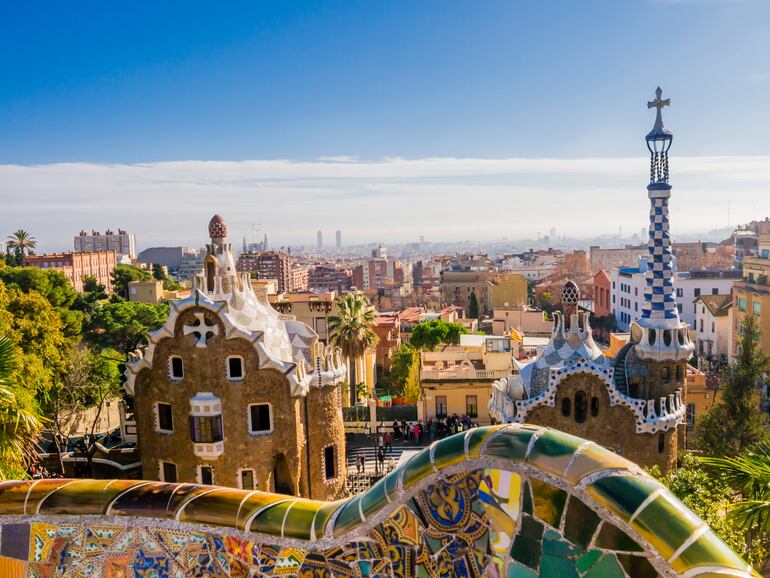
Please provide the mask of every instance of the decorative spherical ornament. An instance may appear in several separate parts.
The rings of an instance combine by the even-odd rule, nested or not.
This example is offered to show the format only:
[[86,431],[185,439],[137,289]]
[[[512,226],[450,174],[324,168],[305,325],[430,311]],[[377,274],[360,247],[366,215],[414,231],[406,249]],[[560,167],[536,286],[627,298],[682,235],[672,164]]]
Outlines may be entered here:
[[564,305],[573,306],[573,307],[577,305],[580,299],[580,290],[576,283],[571,280],[567,280],[562,289],[561,300]]
[[214,238],[219,238],[219,239],[227,237],[227,227],[223,219],[220,215],[216,214],[211,220],[208,226],[209,233],[209,237]]

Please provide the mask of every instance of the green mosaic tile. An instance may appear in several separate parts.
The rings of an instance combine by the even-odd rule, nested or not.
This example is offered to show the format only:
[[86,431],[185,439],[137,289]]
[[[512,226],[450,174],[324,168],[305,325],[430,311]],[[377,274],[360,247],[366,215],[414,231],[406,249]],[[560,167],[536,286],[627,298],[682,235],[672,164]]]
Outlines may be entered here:
[[618,561],[629,576],[635,578],[658,578],[658,573],[649,561],[645,558],[641,556],[636,556],[628,554],[617,554],[616,556]]
[[576,567],[581,574],[585,572],[595,565],[604,554],[604,552],[597,550],[591,550],[578,557],[576,560]]
[[748,570],[747,564],[739,557],[720,539],[710,529],[671,562],[673,569],[680,573],[684,573],[692,568],[700,566],[719,566],[741,570]]
[[629,469],[634,467],[634,464],[621,456],[600,446],[595,443],[591,442],[583,447],[564,475],[569,482],[576,484],[586,476],[603,470],[612,469]]
[[562,557],[543,554],[540,566],[540,575],[546,577],[573,578],[578,578],[579,576],[575,566],[574,560]]
[[[614,555],[608,554],[603,557],[598,563],[593,566],[584,574],[584,578],[626,578],[626,575]],[[633,573],[631,576],[635,576]]]
[[384,507],[389,503],[387,496],[386,497],[385,479],[383,478],[368,490],[361,495],[361,507],[364,515],[367,519]]
[[50,492],[39,504],[39,513],[43,515],[69,514],[88,515],[99,515],[106,514],[107,510],[113,499],[126,490],[136,485],[136,481],[122,480],[117,480],[107,486],[104,480],[87,480],[77,480],[62,486],[56,491]]
[[513,427],[521,428],[526,426],[518,426],[500,425],[496,426],[473,428],[466,434],[467,438],[467,459],[474,459],[479,458],[481,449],[485,441],[493,434],[506,428]]
[[649,495],[661,487],[658,483],[648,478],[634,477],[626,475],[610,476],[595,481],[586,488],[589,494],[602,505],[628,523],[633,514]]
[[528,463],[536,466],[540,469],[558,476],[562,476],[570,462],[575,451],[585,440],[565,433],[552,430],[546,430],[535,442],[527,459]]
[[334,526],[333,533],[334,537],[338,537],[357,526],[358,524],[362,522],[359,511],[359,505],[360,495],[351,499],[345,504],[342,507],[337,517],[334,522]]
[[255,517],[250,526],[249,531],[275,535],[280,536],[283,523],[286,513],[288,507],[298,499],[292,497],[291,499],[278,502],[269,506],[264,509]]
[[441,469],[456,464],[461,463],[466,460],[465,453],[465,434],[461,433],[450,436],[437,442],[433,448],[434,464],[437,469]]
[[314,529],[314,533],[317,540],[325,537],[327,525],[332,516],[344,503],[344,501],[339,501],[335,502],[331,502],[323,503],[317,513],[313,523]]
[[543,555],[548,555],[574,558],[583,551],[569,542],[563,539],[561,535],[547,529],[543,539],[542,548]]
[[642,547],[624,532],[607,521],[602,526],[599,532],[595,543],[596,547],[619,551],[634,552],[642,551]]
[[537,569],[540,561],[542,545],[543,525],[528,515],[522,515],[520,522],[520,529],[514,540],[511,551],[511,557],[515,560],[533,569]]
[[524,460],[532,437],[540,430],[531,428],[511,428],[495,434],[488,442],[485,447],[484,452],[485,456],[504,458],[514,460]]
[[538,578],[539,574],[535,571],[531,569],[521,565],[515,562],[511,562],[509,566],[508,571],[507,578]]
[[425,449],[409,460],[404,469],[403,478],[403,488],[407,489],[434,472],[433,464],[431,463],[429,451]]
[[219,488],[213,491],[197,494],[195,498],[189,500],[181,511],[177,513],[179,521],[186,522],[228,526],[235,527],[238,514],[241,510],[241,505],[246,494],[243,490],[225,488]]
[[571,496],[568,504],[564,527],[564,534],[567,539],[584,549],[588,547],[600,521],[599,516],[591,509],[575,496]]
[[557,528],[560,527],[561,519],[567,497],[566,492],[547,483],[534,479],[530,479],[530,483],[532,491],[534,510],[534,516],[543,522]]
[[669,494],[661,494],[654,500],[637,516],[632,525],[664,558],[669,559],[674,553],[703,523],[700,519],[682,505],[676,498]]
[[529,514],[533,514],[533,507],[531,491],[530,485],[528,481],[526,481],[523,486],[522,493],[522,512]]
[[[308,540],[312,538],[312,528],[315,517],[323,502],[307,500],[301,500],[293,503],[290,507],[283,522],[282,533],[284,537]],[[283,506],[278,506],[277,509],[281,508]]]

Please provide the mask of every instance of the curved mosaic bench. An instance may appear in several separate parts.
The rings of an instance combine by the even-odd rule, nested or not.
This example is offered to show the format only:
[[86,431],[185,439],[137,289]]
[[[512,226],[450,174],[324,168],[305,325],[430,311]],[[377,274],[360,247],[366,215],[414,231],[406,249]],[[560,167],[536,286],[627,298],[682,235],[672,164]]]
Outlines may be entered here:
[[207,486],[124,480],[41,480],[0,483],[0,576],[86,576],[121,577],[210,576],[214,577],[297,576],[302,578],[455,576],[504,578],[546,576],[570,577],[755,576],[753,571],[667,490],[628,461],[591,442],[546,428],[515,424],[474,429],[437,442],[359,496],[343,501],[326,503],[273,494]]

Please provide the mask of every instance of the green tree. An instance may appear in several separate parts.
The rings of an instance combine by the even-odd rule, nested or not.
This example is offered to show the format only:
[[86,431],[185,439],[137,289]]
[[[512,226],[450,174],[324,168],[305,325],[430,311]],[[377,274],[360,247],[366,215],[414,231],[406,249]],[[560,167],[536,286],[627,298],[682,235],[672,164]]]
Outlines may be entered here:
[[760,409],[760,386],[768,369],[768,356],[759,347],[759,330],[755,316],[747,315],[743,319],[740,343],[735,361],[724,372],[718,400],[703,417],[697,427],[697,447],[705,455],[715,457],[731,457],[742,453],[754,445],[768,438],[767,417]]
[[688,453],[683,453],[680,468],[668,475],[662,475],[657,467],[652,468],[651,473],[657,478],[692,511],[708,524],[711,529],[735,551],[747,560],[757,565],[766,558],[768,551],[767,535],[756,527],[747,527],[739,517],[729,514],[736,496],[736,490],[720,476],[713,475],[709,467],[704,467],[697,458]]
[[470,297],[469,301],[468,314],[470,318],[475,319],[479,319],[480,315],[480,312],[478,300],[476,296],[475,291],[472,291]]
[[45,409],[61,443],[74,434],[76,428],[89,434],[84,444],[90,475],[94,476],[92,459],[96,448],[96,429],[108,400],[118,397],[121,393],[121,374],[118,360],[119,354],[109,349],[98,354],[85,346],[72,351],[66,376],[50,397],[50,401]]
[[131,281],[144,280],[148,280],[152,279],[152,275],[147,271],[131,265],[120,264],[116,266],[111,275],[113,288],[114,292],[120,297],[124,299],[128,299],[128,286]]
[[18,371],[16,345],[12,339],[5,335],[0,335],[0,479],[19,479],[24,477],[24,467],[27,460],[32,456],[39,431],[42,429],[42,422],[37,412],[32,396],[14,381]]
[[166,278],[166,273],[162,265],[158,263],[154,263],[152,266],[152,275],[154,279],[162,281]]
[[413,347],[420,349],[434,350],[440,344],[459,344],[461,335],[470,333],[465,327],[457,323],[449,323],[442,320],[431,320],[417,325],[413,328],[410,342]]
[[121,301],[97,306],[94,310],[88,323],[84,337],[87,342],[101,349],[114,349],[125,354],[135,349],[142,344],[146,344],[146,333],[162,326],[168,317],[169,307],[167,303],[151,304]]
[[33,254],[38,242],[26,231],[22,229],[19,229],[12,234],[8,236],[7,249],[9,256],[12,251],[15,258],[15,264],[20,265],[22,264],[24,255]]
[[358,383],[356,373],[356,362],[365,352],[369,348],[374,346],[378,338],[374,331],[375,319],[375,312],[369,301],[364,295],[356,293],[346,293],[339,296],[336,301],[338,311],[337,315],[329,316],[329,330],[331,343],[341,348],[343,356],[349,361],[350,370],[349,379],[349,389],[350,403],[355,405],[356,399],[355,385]]
[[58,310],[53,307],[42,295],[35,291],[23,292],[16,287],[8,288],[0,281],[0,333],[10,337],[20,350],[17,358],[18,370],[15,380],[18,384],[31,394],[43,399],[54,384],[61,379],[66,370],[66,361],[77,339],[65,334],[65,327]]
[[417,351],[410,344],[401,344],[394,352],[390,368],[390,378],[392,386],[398,396],[403,396],[406,385],[409,378],[412,366],[417,362],[419,364]]
[[33,267],[8,267],[0,270],[0,279],[10,288],[17,288],[25,293],[35,292],[43,297],[56,309],[63,323],[62,330],[67,337],[78,338],[82,328],[82,313],[72,308],[78,299],[78,295],[65,275],[59,271],[41,269]]

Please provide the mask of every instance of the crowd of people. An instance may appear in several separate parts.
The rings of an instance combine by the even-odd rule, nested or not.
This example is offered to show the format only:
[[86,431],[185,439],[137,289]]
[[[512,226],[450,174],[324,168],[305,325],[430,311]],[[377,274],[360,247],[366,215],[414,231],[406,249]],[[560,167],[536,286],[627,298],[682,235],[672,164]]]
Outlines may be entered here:
[[30,478],[32,479],[57,478],[61,478],[65,477],[60,474],[53,472],[48,471],[45,467],[32,464],[27,470]]
[[[392,441],[421,445],[430,444],[436,440],[479,426],[466,415],[460,417],[456,414],[453,415],[435,419],[429,418],[426,422],[420,421],[410,423],[405,420],[401,421],[394,421],[392,427]],[[388,449],[389,445],[386,441],[383,445]]]

